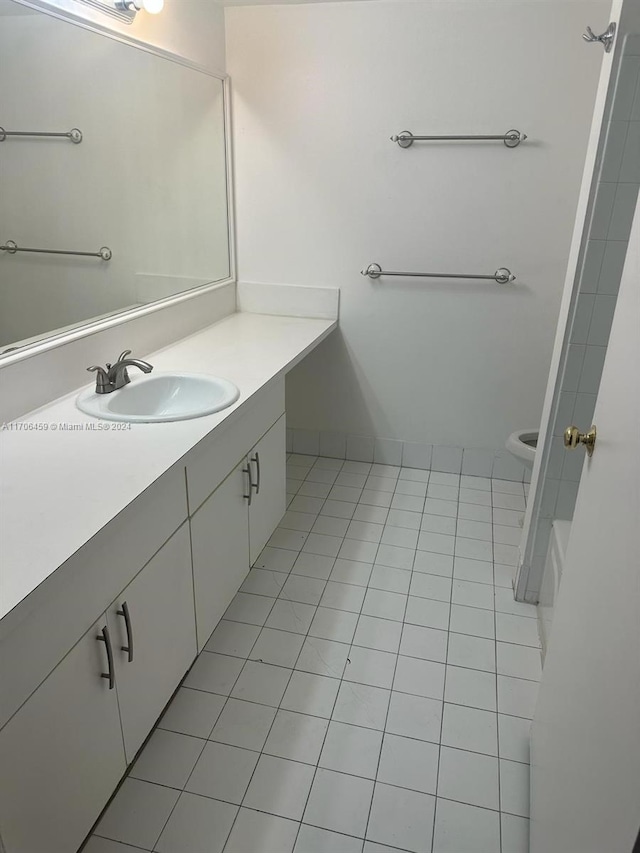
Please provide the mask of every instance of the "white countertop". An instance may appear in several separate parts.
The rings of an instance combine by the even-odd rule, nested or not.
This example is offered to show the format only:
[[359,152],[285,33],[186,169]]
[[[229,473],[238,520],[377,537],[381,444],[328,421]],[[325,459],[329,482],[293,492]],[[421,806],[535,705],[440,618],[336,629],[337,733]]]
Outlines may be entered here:
[[[226,410],[200,418],[171,423],[131,424],[131,429],[99,431],[76,426],[105,424],[77,410],[75,403],[78,390],[19,419],[15,424],[43,425],[38,429],[4,429],[0,435],[0,620],[73,554],[203,438],[218,427],[264,385],[289,370],[337,326],[337,321],[238,313],[163,349],[144,356],[159,370],[208,373],[232,380],[240,389],[240,400]],[[75,429],[60,428],[61,424],[73,425]]]

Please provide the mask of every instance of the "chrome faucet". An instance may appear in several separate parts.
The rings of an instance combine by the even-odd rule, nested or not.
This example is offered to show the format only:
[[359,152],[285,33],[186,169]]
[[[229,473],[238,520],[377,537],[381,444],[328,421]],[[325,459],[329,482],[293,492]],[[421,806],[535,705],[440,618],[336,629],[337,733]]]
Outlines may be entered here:
[[146,374],[150,373],[153,369],[152,365],[142,360],[128,357],[131,353],[131,350],[125,350],[119,357],[115,364],[111,365],[107,365],[107,376],[109,380],[113,385],[113,390],[119,390],[131,381],[130,380],[127,369],[129,367],[136,367]]
[[98,394],[106,394],[122,388],[131,381],[127,369],[129,367],[136,367],[146,374],[150,373],[153,369],[152,365],[142,360],[128,357],[131,353],[131,350],[124,350],[120,355],[114,364],[107,363],[105,368],[98,366],[87,367],[87,371],[96,373],[96,385],[95,392]]

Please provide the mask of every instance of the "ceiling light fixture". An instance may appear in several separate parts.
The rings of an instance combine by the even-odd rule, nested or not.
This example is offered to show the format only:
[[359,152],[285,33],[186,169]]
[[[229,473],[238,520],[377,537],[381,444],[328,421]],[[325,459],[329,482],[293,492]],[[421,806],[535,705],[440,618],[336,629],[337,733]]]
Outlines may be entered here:
[[138,11],[143,10],[151,14],[158,14],[163,10],[164,4],[164,0],[115,0],[115,8],[119,11],[133,13],[134,16]]

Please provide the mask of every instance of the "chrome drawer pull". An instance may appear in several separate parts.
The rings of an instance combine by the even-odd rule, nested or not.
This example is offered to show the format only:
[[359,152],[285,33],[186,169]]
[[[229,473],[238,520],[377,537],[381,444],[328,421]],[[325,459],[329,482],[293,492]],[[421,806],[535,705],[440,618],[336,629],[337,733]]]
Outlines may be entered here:
[[252,478],[251,466],[249,462],[246,467],[241,470],[248,475],[249,483],[249,493],[242,496],[248,501],[248,506],[251,506],[252,502],[253,489],[255,488]]
[[105,643],[108,663],[108,673],[101,673],[101,678],[108,679],[110,690],[114,689],[115,683],[115,676],[112,646],[108,627],[105,625],[97,636],[97,640]]
[[256,484],[252,484],[253,488],[255,488],[256,494],[259,494],[260,488],[261,477],[261,473],[259,453],[257,451],[251,461],[255,463],[257,471],[257,480]]
[[128,604],[126,601],[122,603],[122,609],[117,610],[117,615],[124,617],[127,636],[127,641],[128,645],[124,646],[121,646],[121,650],[128,653],[128,662],[133,662],[134,648],[132,628]]

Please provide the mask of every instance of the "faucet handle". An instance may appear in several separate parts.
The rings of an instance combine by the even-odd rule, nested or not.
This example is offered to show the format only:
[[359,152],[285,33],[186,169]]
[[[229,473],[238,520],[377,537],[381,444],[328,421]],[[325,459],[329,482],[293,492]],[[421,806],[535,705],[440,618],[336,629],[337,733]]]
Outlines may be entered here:
[[103,368],[96,365],[86,368],[88,372],[96,372],[96,393],[100,394],[107,393],[111,390],[111,383],[107,371]]
[[122,361],[128,357],[133,352],[129,349],[124,351],[123,351],[118,358],[116,362],[117,363]]

